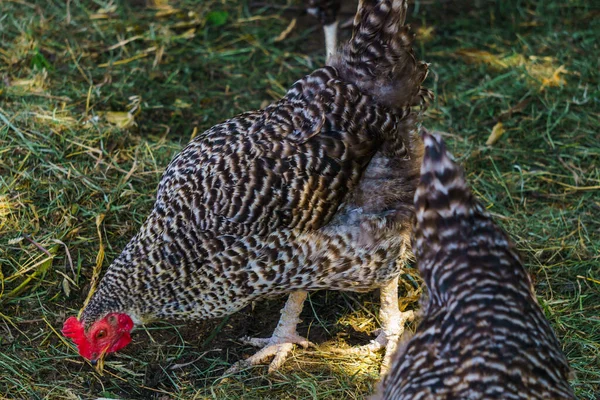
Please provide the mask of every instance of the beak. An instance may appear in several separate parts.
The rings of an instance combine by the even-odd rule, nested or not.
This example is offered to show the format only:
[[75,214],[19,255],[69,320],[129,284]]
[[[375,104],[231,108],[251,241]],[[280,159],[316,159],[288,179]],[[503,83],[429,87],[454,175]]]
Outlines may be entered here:
[[102,355],[98,360],[94,360],[92,363],[92,364],[97,372],[98,374],[103,375],[104,363],[104,355]]
[[90,360],[91,365],[95,368],[97,372],[101,375],[103,374],[104,364],[104,359],[107,353],[108,347],[107,345],[107,347],[100,355],[96,360]]

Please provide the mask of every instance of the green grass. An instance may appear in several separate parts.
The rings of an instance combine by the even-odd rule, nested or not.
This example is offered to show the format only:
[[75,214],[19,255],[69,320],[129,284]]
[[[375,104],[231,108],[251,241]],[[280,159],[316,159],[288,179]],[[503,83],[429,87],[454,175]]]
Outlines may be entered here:
[[[263,301],[226,319],[190,325],[161,323],[136,332],[132,346],[107,360],[103,376],[94,371],[57,333],[66,317],[77,312],[87,294],[95,264],[106,268],[141,224],[153,204],[156,185],[166,164],[194,135],[235,114],[254,109],[281,96],[292,82],[323,63],[322,33],[311,19],[303,17],[284,41],[274,41],[296,15],[292,9],[251,6],[245,1],[169,1],[174,10],[159,15],[143,1],[5,1],[0,4],[0,347],[0,398],[90,398],[97,396],[121,398],[312,399],[362,399],[373,391],[380,359],[336,356],[328,348],[366,342],[376,322],[377,296],[322,292],[313,294],[305,309],[300,331],[324,346],[317,352],[296,350],[279,373],[268,375],[262,366],[224,380],[220,377],[230,364],[252,352],[236,340],[245,334],[267,336],[275,326],[283,299]],[[417,12],[409,17],[424,39],[418,42],[419,54],[432,65],[428,84],[438,95],[425,120],[426,127],[446,132],[450,148],[465,166],[475,191],[515,240],[534,279],[539,299],[561,342],[575,374],[572,383],[579,399],[596,399],[600,394],[600,135],[598,56],[600,12],[585,0],[557,1],[511,0],[497,3],[481,0],[464,7],[453,2],[419,1]],[[107,121],[107,112],[126,112],[139,103],[134,126],[124,128]],[[493,146],[484,143],[499,120],[506,131]],[[568,71],[552,79],[552,74],[562,65]],[[406,283],[404,293],[415,290],[414,281]]]

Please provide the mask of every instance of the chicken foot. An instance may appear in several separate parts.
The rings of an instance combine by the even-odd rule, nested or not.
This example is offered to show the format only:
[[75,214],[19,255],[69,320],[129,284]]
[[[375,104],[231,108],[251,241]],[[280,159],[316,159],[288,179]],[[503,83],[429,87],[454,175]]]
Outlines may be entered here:
[[389,368],[392,357],[395,353],[398,343],[400,337],[404,332],[406,322],[414,320],[414,315],[413,311],[401,312],[398,307],[398,276],[392,280],[380,288],[380,300],[381,302],[379,316],[381,324],[381,328],[376,331],[377,337],[367,345],[345,349],[336,349],[334,352],[348,354],[367,354],[377,352],[385,348],[385,354],[380,371],[382,375],[386,373]]
[[333,23],[323,26],[323,29],[325,38],[326,50],[326,60],[329,61],[331,57],[335,55],[337,51],[337,45],[338,25],[338,21],[333,22]]
[[288,299],[284,307],[281,311],[281,316],[277,326],[270,338],[252,338],[246,337],[241,339],[242,342],[257,347],[263,347],[257,353],[245,360],[240,361],[233,365],[226,373],[227,374],[236,372],[245,367],[258,364],[273,356],[274,358],[269,366],[268,372],[271,373],[278,369],[284,363],[295,343],[305,348],[316,346],[296,332],[297,323],[301,322],[299,317],[303,307],[303,304],[307,296],[307,291],[297,291],[290,294]]

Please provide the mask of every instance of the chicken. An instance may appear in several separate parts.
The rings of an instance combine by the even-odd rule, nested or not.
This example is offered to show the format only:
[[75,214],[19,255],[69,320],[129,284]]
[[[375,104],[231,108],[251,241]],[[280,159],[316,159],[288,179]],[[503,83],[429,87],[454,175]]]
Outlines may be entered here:
[[568,383],[569,366],[558,341],[537,302],[530,279],[510,239],[492,220],[485,208],[474,198],[466,183],[463,170],[453,162],[440,137],[424,133],[425,150],[419,185],[415,196],[416,222],[414,245],[420,272],[426,284],[429,297],[424,309],[424,316],[414,336],[394,358],[389,374],[383,381],[377,399],[572,399],[574,395]]
[[321,24],[323,28],[325,38],[326,50],[326,55],[329,60],[336,52],[337,44],[338,23],[337,16],[341,6],[341,0],[307,0],[307,12],[317,18]]
[[64,335],[73,339],[83,357],[94,361],[129,344],[131,327],[160,319],[190,320],[221,317],[234,313],[257,299],[290,293],[273,337],[248,341],[264,348],[245,362],[253,365],[275,355],[271,370],[282,364],[293,343],[307,346],[311,343],[297,334],[296,327],[307,291],[319,290],[368,291],[381,287],[382,309],[382,331],[370,349],[393,346],[410,314],[398,310],[397,280],[405,260],[414,213],[412,200],[418,179],[422,145],[416,129],[421,108],[414,108],[432,96],[421,84],[427,75],[427,64],[416,60],[412,47],[413,36],[405,25],[406,0],[363,0],[356,18],[353,36],[342,52],[332,59],[331,65],[317,70],[295,83],[283,98],[262,110],[241,114],[200,134],[170,162],[158,185],[156,202],[147,220],[108,269],[79,318],[70,317],[63,326]]

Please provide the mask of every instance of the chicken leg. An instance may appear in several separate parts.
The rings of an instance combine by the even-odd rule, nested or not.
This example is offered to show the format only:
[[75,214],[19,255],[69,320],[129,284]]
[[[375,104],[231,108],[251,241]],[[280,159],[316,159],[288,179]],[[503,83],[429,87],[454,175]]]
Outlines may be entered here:
[[299,317],[303,308],[303,304],[307,296],[307,291],[297,291],[290,294],[283,309],[281,311],[281,316],[277,326],[270,338],[243,338],[241,342],[258,347],[263,347],[257,353],[245,360],[237,362],[225,373],[227,374],[239,371],[243,367],[259,364],[269,357],[274,356],[268,370],[270,373],[278,369],[284,362],[292,349],[294,344],[298,344],[305,348],[316,346],[296,332],[297,323],[301,322]]
[[381,302],[379,315],[381,324],[381,328],[377,330],[378,334],[376,338],[366,345],[347,349],[338,349],[334,351],[346,354],[361,354],[378,352],[385,348],[385,354],[380,371],[382,375],[386,373],[390,366],[391,358],[396,350],[399,338],[404,332],[406,322],[414,320],[414,315],[413,311],[401,312],[398,307],[398,276],[380,288],[380,300]]
[[326,59],[328,63],[332,56],[336,54],[337,48],[338,20],[330,24],[323,26],[326,48]]

